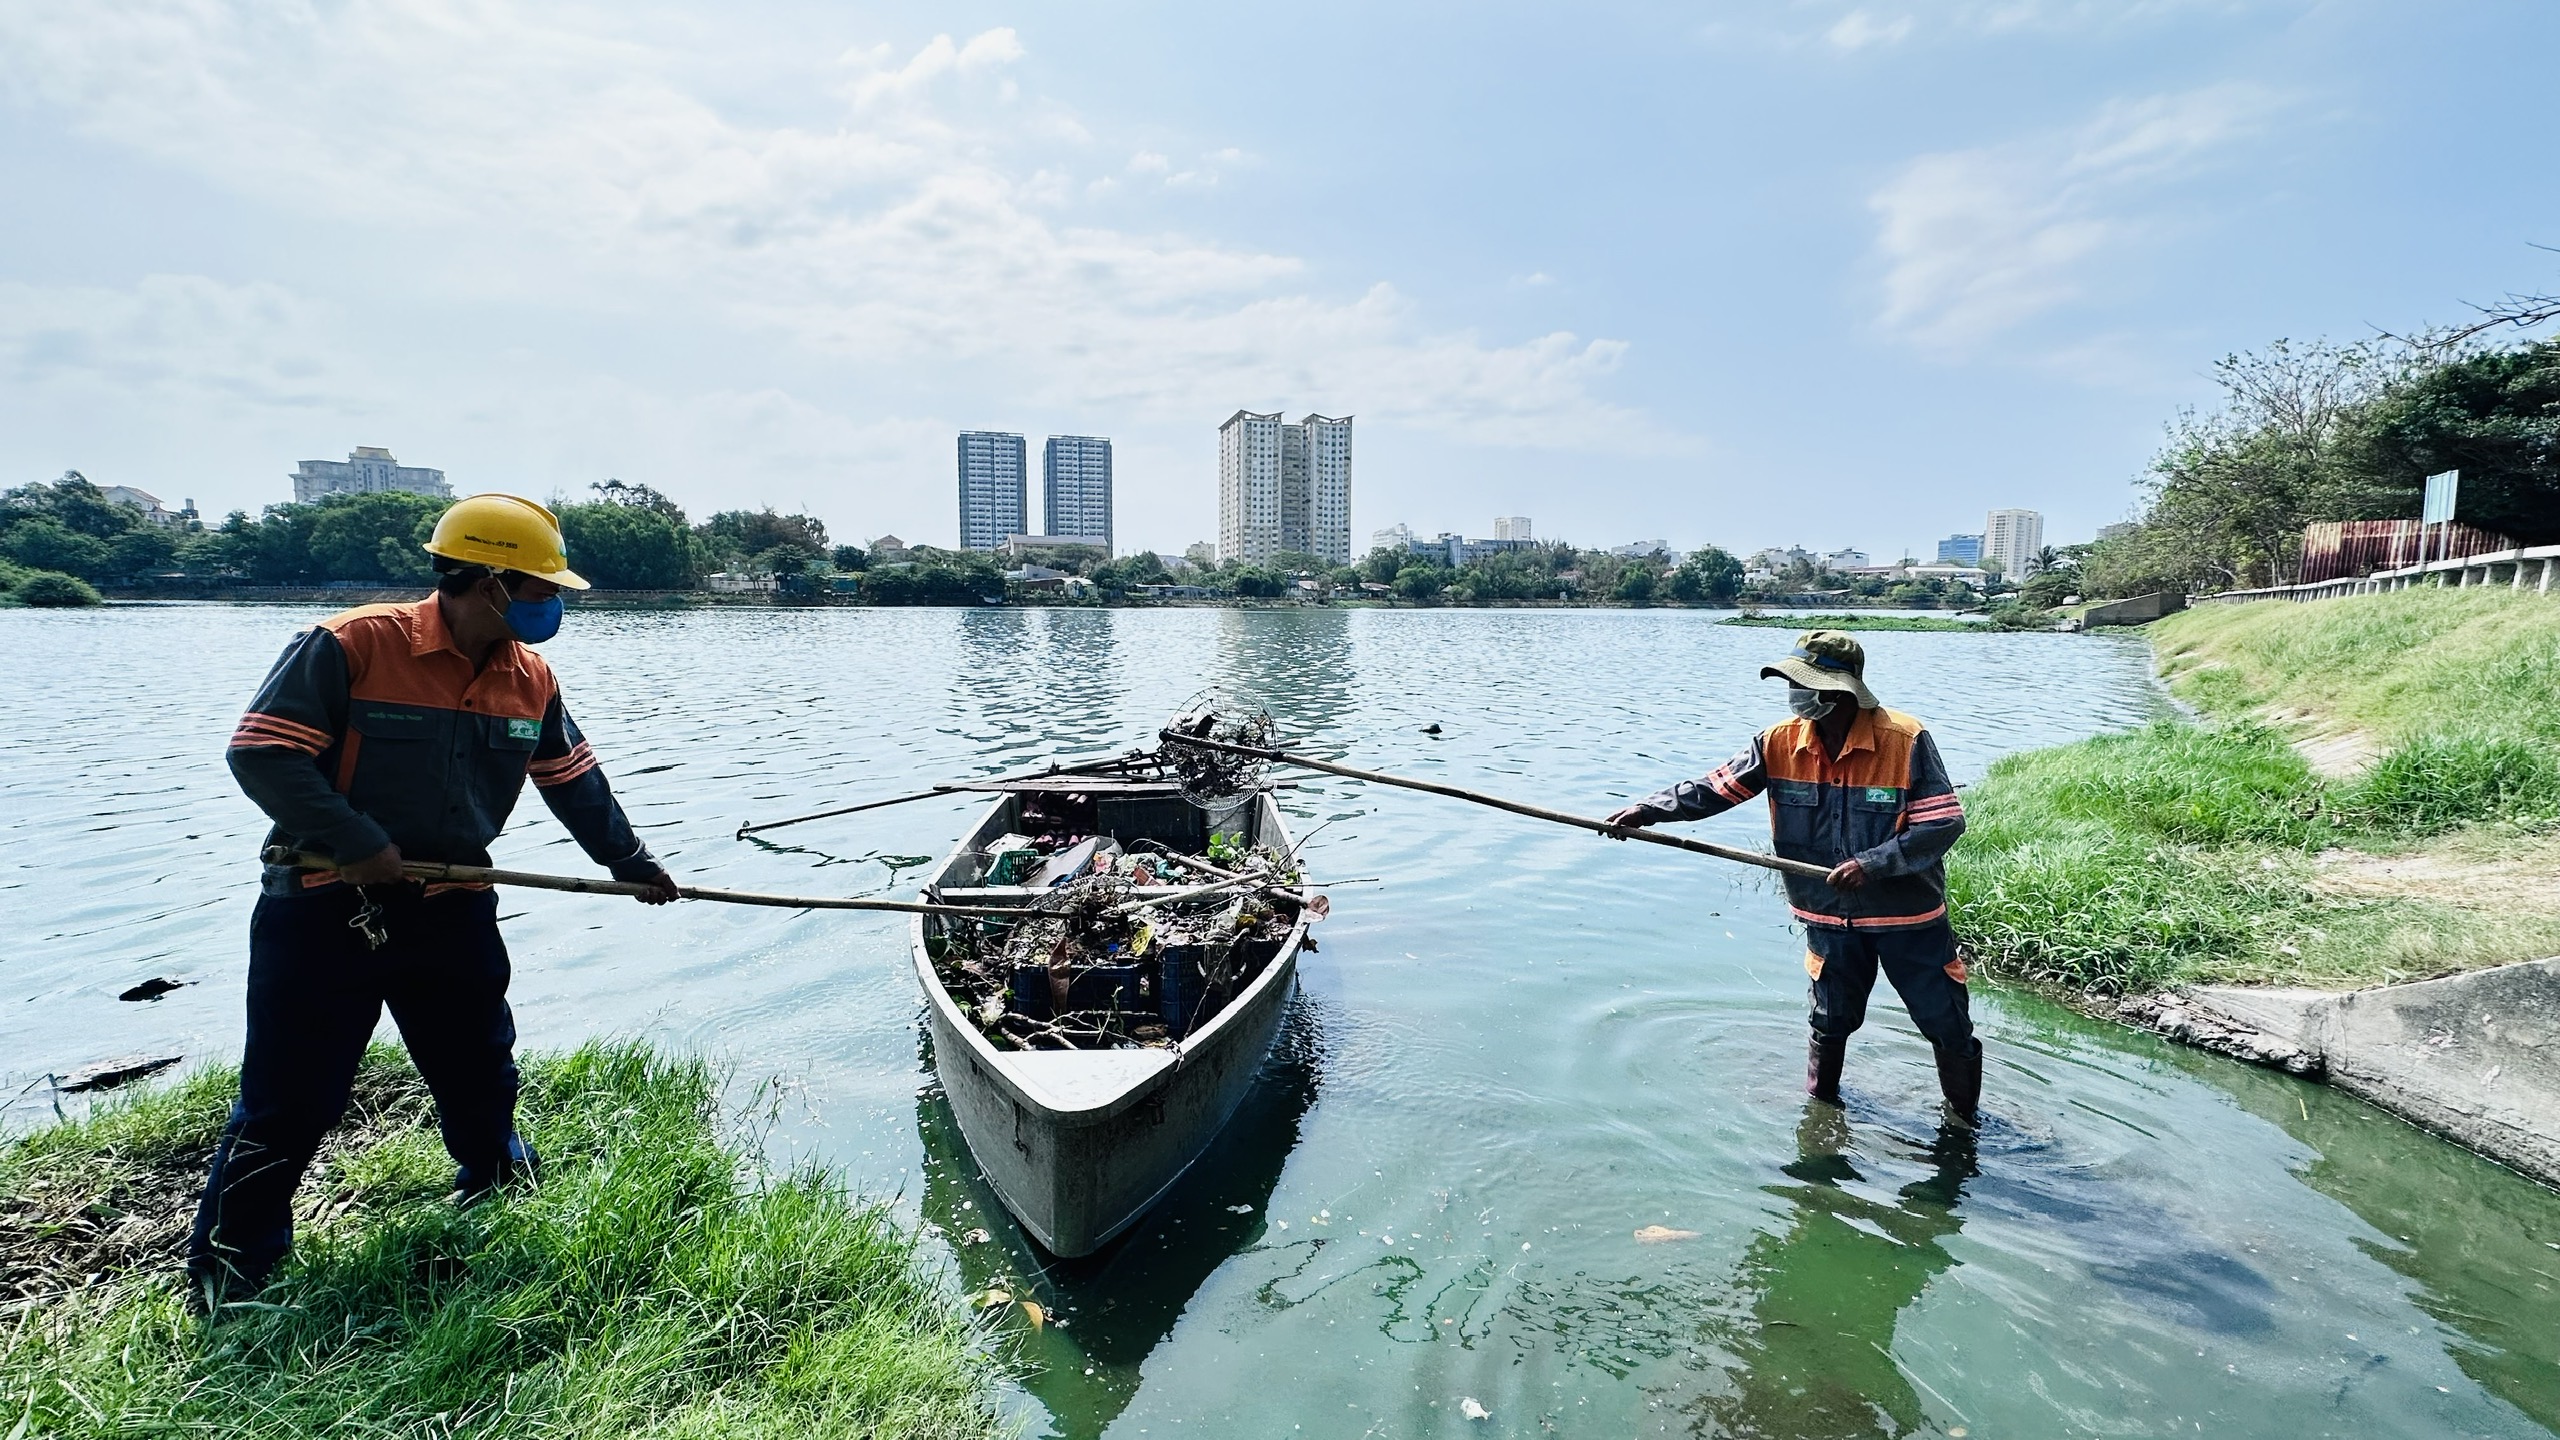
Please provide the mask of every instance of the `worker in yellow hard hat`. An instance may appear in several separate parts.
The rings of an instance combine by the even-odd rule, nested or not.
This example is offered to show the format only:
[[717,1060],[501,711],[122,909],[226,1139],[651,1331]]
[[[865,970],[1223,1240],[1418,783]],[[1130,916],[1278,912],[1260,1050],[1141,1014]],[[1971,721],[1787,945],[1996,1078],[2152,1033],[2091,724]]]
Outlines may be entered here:
[[241,788],[274,821],[267,844],[329,860],[331,869],[268,865],[253,916],[240,1096],[216,1154],[191,1239],[189,1266],[198,1297],[213,1304],[255,1293],[291,1243],[291,1196],[321,1139],[343,1112],[359,1057],[386,1006],[434,1098],[462,1197],[473,1199],[536,1161],[513,1126],[517,1089],[508,959],[488,887],[414,883],[402,870],[408,860],[483,865],[528,777],[583,850],[618,879],[646,885],[645,904],[679,899],[675,883],[634,833],[544,660],[530,648],[560,629],[563,588],[587,588],[569,566],[556,516],[515,495],[482,494],[454,503],[425,544],[438,577],[435,593],[417,602],[354,608],[297,634],[253,698],[230,743],[229,764]]

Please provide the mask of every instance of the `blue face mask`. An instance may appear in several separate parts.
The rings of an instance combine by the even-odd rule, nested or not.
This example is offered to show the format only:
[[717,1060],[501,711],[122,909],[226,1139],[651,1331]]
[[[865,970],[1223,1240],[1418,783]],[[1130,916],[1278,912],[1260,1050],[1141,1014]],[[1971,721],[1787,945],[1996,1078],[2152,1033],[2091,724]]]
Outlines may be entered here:
[[1789,706],[1795,715],[1810,720],[1818,720],[1831,712],[1835,702],[1825,697],[1825,692],[1790,685],[1788,695]]
[[502,615],[510,631],[519,642],[537,644],[556,636],[561,626],[564,613],[563,598],[556,594],[544,600],[511,600]]

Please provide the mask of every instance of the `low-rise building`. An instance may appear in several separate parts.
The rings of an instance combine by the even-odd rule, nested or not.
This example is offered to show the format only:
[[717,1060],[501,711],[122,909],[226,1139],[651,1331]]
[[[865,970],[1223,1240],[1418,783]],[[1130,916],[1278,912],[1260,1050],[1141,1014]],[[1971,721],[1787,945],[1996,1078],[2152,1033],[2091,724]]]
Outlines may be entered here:
[[1935,579],[1968,585],[1976,589],[1983,589],[1990,581],[1989,572],[1977,567],[1940,564],[1909,566],[1906,572],[1906,578],[1917,580]]
[[1766,548],[1745,558],[1746,576],[1752,571],[1764,571],[1774,574],[1800,562],[1809,565],[1817,564],[1817,557],[1799,547],[1790,546],[1784,549]]
[[1496,540],[1530,541],[1534,539],[1533,521],[1528,516],[1499,516],[1494,519],[1493,532]]
[[1936,549],[1936,563],[1968,566],[1977,565],[1982,558],[1983,537],[1979,534],[1953,534],[1938,542]]
[[876,563],[895,563],[907,561],[910,555],[910,546],[895,534],[886,534],[872,541],[867,549],[870,559]]
[[1413,547],[1416,537],[1408,525],[1398,523],[1372,532],[1369,542],[1369,550],[1407,551]]
[[1035,557],[1060,558],[1063,551],[1092,551],[1099,559],[1110,559],[1111,549],[1109,537],[1059,534],[1014,534],[1006,537],[1002,549],[1009,557]]
[[110,485],[100,487],[101,496],[110,503],[119,504],[141,511],[146,522],[158,527],[176,529],[183,528],[198,521],[199,516],[191,498],[184,501],[180,509],[170,511],[156,495],[131,486]]
[[1846,548],[1823,555],[1819,560],[1820,568],[1840,573],[1851,573],[1870,566],[1870,558],[1866,552],[1852,548]]
[[778,592],[779,586],[778,576],[767,572],[717,572],[705,576],[703,581],[704,589],[715,594],[770,596]]
[[1638,559],[1656,555],[1663,557],[1666,563],[1675,564],[1681,559],[1680,552],[1673,551],[1665,540],[1656,539],[1638,541],[1610,548],[1608,553],[1619,558],[1628,559]]

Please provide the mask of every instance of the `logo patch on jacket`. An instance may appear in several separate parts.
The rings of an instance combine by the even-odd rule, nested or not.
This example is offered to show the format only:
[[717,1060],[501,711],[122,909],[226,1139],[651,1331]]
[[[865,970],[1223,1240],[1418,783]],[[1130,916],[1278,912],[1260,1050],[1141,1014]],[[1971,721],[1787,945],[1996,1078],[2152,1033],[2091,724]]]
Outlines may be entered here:
[[1899,797],[1898,791],[1889,787],[1866,787],[1865,798],[1867,802],[1875,804],[1889,804],[1895,802]]
[[510,739],[539,739],[543,722],[537,719],[510,719],[507,723],[507,732]]

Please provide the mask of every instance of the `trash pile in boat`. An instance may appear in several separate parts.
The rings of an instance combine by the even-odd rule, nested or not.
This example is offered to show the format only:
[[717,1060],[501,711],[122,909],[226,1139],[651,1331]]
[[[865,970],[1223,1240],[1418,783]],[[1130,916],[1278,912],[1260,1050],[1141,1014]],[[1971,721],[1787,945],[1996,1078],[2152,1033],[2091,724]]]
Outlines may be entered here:
[[1212,837],[1206,855],[1187,855],[1145,839],[1126,849],[1110,836],[1033,836],[1002,836],[983,852],[985,886],[1026,886],[1044,892],[1031,898],[1019,919],[952,920],[928,949],[943,985],[970,1020],[1000,1048],[1094,1049],[1171,1047],[1207,1023],[1279,953],[1304,906],[1321,917],[1328,903],[1301,898],[1299,870],[1291,856],[1270,847],[1247,848],[1225,834]]

